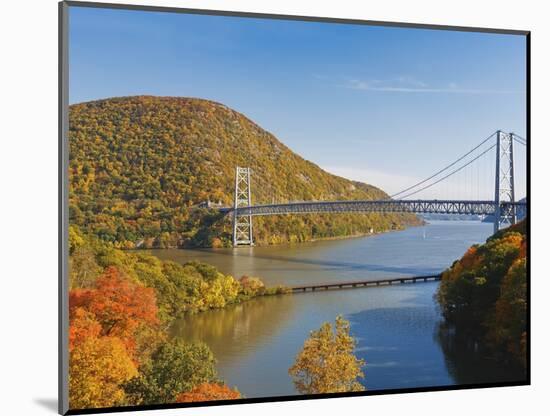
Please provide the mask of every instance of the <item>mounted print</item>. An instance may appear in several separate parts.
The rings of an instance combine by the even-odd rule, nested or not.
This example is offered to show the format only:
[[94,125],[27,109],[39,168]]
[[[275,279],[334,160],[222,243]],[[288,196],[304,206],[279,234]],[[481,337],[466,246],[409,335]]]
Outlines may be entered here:
[[489,29],[76,2],[60,2],[60,413],[69,414],[321,398],[530,384],[529,285],[529,32]]

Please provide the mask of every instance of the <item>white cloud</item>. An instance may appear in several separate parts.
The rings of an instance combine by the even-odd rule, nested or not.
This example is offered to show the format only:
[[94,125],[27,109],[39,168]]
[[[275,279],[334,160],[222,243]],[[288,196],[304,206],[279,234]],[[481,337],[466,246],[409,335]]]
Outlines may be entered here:
[[449,82],[446,86],[436,87],[430,86],[426,83],[409,76],[403,76],[392,79],[386,80],[373,79],[367,80],[350,79],[347,85],[347,87],[352,89],[366,91],[392,92],[403,93],[439,93],[462,94],[519,94],[524,92],[522,91],[466,88],[460,87],[456,82]]

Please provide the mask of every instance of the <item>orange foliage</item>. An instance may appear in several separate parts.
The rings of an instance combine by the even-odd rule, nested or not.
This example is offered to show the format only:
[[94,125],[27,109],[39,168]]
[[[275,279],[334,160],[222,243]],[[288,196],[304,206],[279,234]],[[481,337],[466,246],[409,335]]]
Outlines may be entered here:
[[456,280],[461,274],[464,270],[473,269],[479,265],[482,260],[482,256],[479,255],[477,247],[471,246],[466,252],[462,258],[453,265],[450,269],[446,270],[443,274],[443,280]]
[[471,246],[466,252],[462,259],[461,258],[460,262],[463,268],[469,269],[475,267],[476,264],[479,264],[480,260],[479,256],[477,256],[477,247],[473,246]]
[[77,308],[82,308],[94,315],[96,320],[101,324],[101,336],[115,336],[121,339],[131,352],[135,347],[134,334],[139,325],[144,324],[154,325],[158,324],[156,298],[154,289],[141,286],[122,275],[116,267],[111,266],[106,269],[102,275],[98,277],[95,289],[77,289],[71,291],[69,302],[72,316]]
[[500,240],[501,244],[504,245],[508,244],[515,247],[519,248],[521,252],[521,248],[524,243],[524,238],[525,237],[518,233],[512,233],[508,234],[505,234]]
[[180,393],[176,398],[176,402],[182,403],[183,402],[199,402],[219,400],[231,400],[240,398],[241,396],[237,389],[234,390],[223,384],[213,383],[202,383],[188,392]]
[[97,338],[101,332],[101,324],[96,320],[94,315],[81,307],[75,307],[71,312],[70,316],[69,339],[69,351],[72,351],[74,347],[89,338]]
[[86,309],[90,299],[93,295],[94,290],[90,289],[75,288],[75,289],[70,290],[69,295],[69,307],[72,320],[73,311],[78,308]]

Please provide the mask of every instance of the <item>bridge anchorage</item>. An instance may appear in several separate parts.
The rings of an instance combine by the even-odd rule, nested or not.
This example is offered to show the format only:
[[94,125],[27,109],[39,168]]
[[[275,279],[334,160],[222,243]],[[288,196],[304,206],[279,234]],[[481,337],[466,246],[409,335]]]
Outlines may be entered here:
[[[526,140],[512,133],[497,131],[471,150],[440,171],[424,180],[399,192],[384,200],[320,201],[307,201],[287,203],[276,203],[264,205],[252,205],[251,194],[251,170],[247,167],[236,167],[234,203],[233,207],[219,207],[218,210],[226,214],[232,214],[233,222],[233,246],[253,246],[253,216],[323,213],[399,213],[464,214],[493,217],[494,232],[516,223],[518,213],[524,216],[526,212],[527,200],[515,201],[514,153],[514,142],[526,146]],[[432,186],[456,174],[492,149],[496,149],[494,199],[481,200],[477,199],[466,200],[444,199],[406,199],[411,196]],[[497,141],[476,157],[447,173],[450,169],[482,146],[487,144],[494,137]],[[445,175],[437,180],[438,175]],[[394,198],[399,194],[401,198]]]

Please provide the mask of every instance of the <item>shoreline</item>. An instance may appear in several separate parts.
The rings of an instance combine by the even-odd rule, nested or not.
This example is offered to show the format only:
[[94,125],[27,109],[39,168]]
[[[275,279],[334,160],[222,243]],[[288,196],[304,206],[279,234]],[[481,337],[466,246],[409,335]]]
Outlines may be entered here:
[[[278,244],[256,244],[252,247],[280,247],[298,245],[328,241],[334,241],[359,238],[368,237],[372,237],[393,232],[403,231],[409,228],[425,226],[430,222],[423,220],[421,224],[410,224],[398,229],[392,229],[370,233],[362,233],[350,235],[318,238],[300,242],[286,242]],[[231,249],[235,247],[203,247],[205,246],[187,247],[173,246],[169,247],[133,248],[120,248],[120,250],[127,251],[139,251],[162,250],[171,250],[175,249],[180,250],[210,250]],[[239,248],[251,247],[249,246],[244,246]]]

